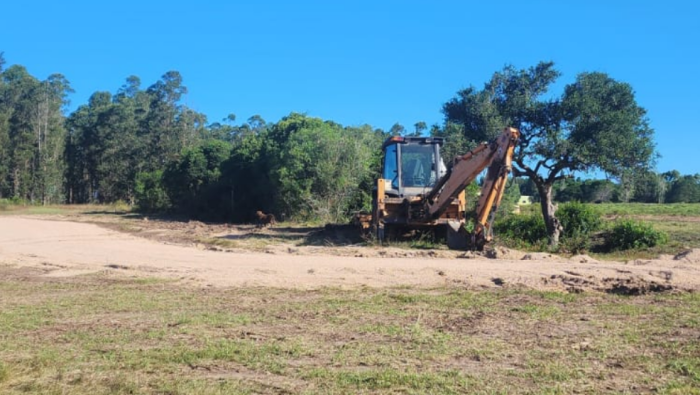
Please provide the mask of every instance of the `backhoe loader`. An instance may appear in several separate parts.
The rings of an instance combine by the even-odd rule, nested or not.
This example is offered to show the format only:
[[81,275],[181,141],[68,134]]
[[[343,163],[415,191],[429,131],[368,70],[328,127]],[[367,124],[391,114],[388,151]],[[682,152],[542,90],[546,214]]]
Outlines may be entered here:
[[[520,133],[515,128],[505,128],[502,133],[489,142],[483,143],[468,153],[454,158],[452,165],[448,170],[439,152],[445,140],[434,137],[408,137],[394,136],[387,139],[382,146],[383,155],[382,174],[373,189],[372,215],[359,216],[357,221],[365,231],[373,233],[380,242],[389,236],[408,230],[445,227],[448,247],[452,249],[471,249],[482,250],[485,244],[492,240],[492,224],[494,216],[503,196],[508,176],[512,168],[512,158]],[[473,230],[469,233],[464,226],[467,219],[465,189],[487,167],[473,222]]]

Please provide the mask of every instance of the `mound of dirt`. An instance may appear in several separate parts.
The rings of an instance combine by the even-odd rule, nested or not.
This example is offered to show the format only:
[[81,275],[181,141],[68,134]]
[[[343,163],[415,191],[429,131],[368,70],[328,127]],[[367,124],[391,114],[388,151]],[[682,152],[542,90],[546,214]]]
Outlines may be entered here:
[[684,251],[676,255],[673,259],[679,261],[683,261],[689,263],[700,263],[700,249],[690,249],[685,251]]
[[562,258],[558,256],[553,254],[547,253],[529,253],[522,256],[521,260],[527,260],[550,261],[558,261]]
[[599,261],[589,256],[584,254],[579,254],[581,255],[576,255],[569,258],[569,261],[577,263],[590,263],[594,264],[599,263]]
[[526,255],[521,251],[511,249],[504,247],[498,246],[484,252],[484,256],[491,259],[512,260],[521,260]]
[[672,285],[668,284],[662,284],[655,281],[650,281],[636,276],[632,276],[627,278],[606,278],[601,281],[603,288],[599,290],[609,293],[624,295],[642,295],[650,293],[670,291],[674,289]]
[[552,275],[541,279],[545,285],[558,285],[572,293],[580,293],[586,291],[594,291],[624,295],[642,295],[652,293],[671,291],[675,288],[669,283],[670,277],[666,283],[661,283],[638,276],[633,275],[626,277],[608,277],[600,279],[592,275],[586,276],[572,272],[567,272],[567,275]]

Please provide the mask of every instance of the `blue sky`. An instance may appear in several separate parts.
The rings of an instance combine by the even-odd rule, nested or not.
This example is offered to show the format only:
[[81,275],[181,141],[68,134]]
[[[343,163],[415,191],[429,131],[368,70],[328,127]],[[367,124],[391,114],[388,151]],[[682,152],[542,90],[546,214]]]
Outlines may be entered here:
[[678,170],[685,174],[700,172],[696,125],[700,102],[700,2],[631,0],[603,1],[452,1],[382,0],[212,1],[28,1],[5,2],[0,9],[0,48],[9,64],[23,64],[32,75],[42,79],[55,72],[66,75],[76,92],[71,97],[71,109],[85,102],[95,90],[116,91],[130,74],[140,76],[144,90],[168,70],[179,70],[189,91],[183,103],[207,115],[209,122],[219,121],[233,112],[240,123],[256,113],[271,123],[294,111],[349,125],[368,124],[388,130],[396,121],[410,130],[416,122],[442,123],[441,105],[470,84],[480,88],[491,75],[508,63],[524,69],[542,60],[552,60],[563,74],[552,93],[559,96],[564,85],[573,81],[580,71],[601,71],[634,87],[638,103],[647,109],[661,156],[658,171]]

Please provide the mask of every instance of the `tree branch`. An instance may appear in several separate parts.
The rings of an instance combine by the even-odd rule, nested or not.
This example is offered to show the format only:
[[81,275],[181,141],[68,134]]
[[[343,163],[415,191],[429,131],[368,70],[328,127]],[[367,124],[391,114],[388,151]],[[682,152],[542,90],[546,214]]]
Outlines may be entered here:
[[547,167],[546,164],[546,159],[539,160],[534,170],[534,173],[539,173],[540,167],[544,166]]
[[563,169],[567,167],[567,165],[564,161],[560,161],[555,164],[550,170],[550,174],[547,178],[547,183],[553,184],[556,181],[564,178],[560,178],[562,177],[566,178],[567,176],[563,175],[559,176],[557,174],[561,172]]
[[524,175],[523,174],[527,176],[531,179],[537,184],[540,180],[540,178],[535,171],[523,163],[522,159],[518,158],[520,159],[516,159],[517,166],[518,165],[523,170],[515,168],[513,169],[517,169],[520,175]]
[[516,167],[512,167],[512,169],[513,177],[517,177],[526,176],[527,174],[526,172]]

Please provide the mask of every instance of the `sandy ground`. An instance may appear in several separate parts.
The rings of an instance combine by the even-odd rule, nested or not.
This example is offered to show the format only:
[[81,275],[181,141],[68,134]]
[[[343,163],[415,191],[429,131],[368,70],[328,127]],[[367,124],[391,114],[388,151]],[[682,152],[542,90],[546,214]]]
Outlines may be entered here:
[[264,286],[288,288],[349,287],[367,286],[376,287],[405,285],[430,287],[444,284],[473,287],[523,286],[538,289],[556,289],[576,292],[592,290],[631,294],[672,290],[700,290],[700,250],[691,250],[678,255],[633,262],[599,262],[587,256],[578,256],[566,259],[546,254],[529,254],[503,250],[497,255],[505,258],[490,259],[468,253],[451,257],[383,257],[373,254],[359,257],[328,254],[301,255],[273,249],[267,252],[224,252],[164,243],[110,230],[91,224],[22,217],[0,217],[0,265],[41,268],[44,276],[74,276],[92,273],[114,276],[157,277],[176,279],[188,284],[219,287]]

